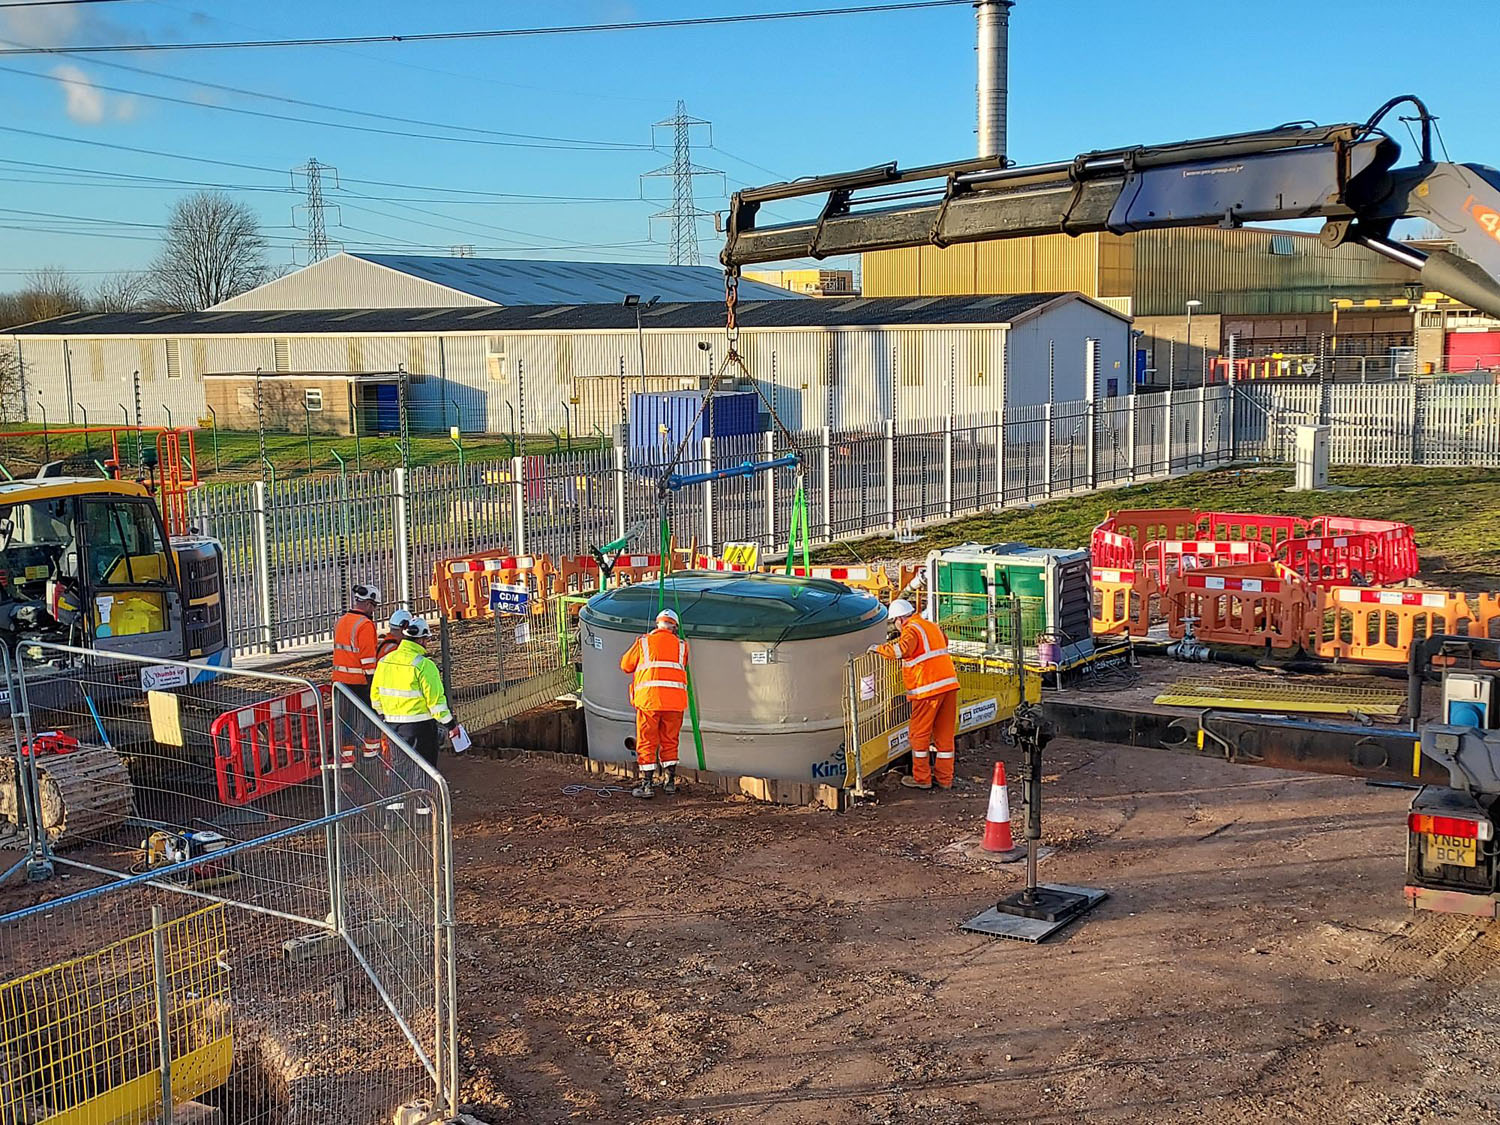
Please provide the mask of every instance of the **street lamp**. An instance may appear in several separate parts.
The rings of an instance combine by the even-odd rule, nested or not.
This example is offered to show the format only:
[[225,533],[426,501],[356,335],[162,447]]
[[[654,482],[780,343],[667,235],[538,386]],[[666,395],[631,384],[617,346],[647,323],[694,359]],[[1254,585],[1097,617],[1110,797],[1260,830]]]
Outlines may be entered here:
[[[1191,331],[1193,310],[1202,306],[1202,301],[1195,299],[1188,299],[1186,303],[1186,349],[1190,357],[1192,344]],[[1171,375],[1175,381],[1175,355]],[[1169,392],[1173,388],[1169,387]]]
[[[643,297],[637,294],[628,294],[623,299],[623,306],[634,310],[638,340],[639,372],[641,379],[641,392],[645,391],[645,375],[646,377],[642,319]],[[653,296],[645,300],[644,307],[649,309],[655,306],[660,300],[660,296]],[[624,425],[628,419],[622,417],[621,421]],[[622,412],[624,408],[623,396],[622,395]]]

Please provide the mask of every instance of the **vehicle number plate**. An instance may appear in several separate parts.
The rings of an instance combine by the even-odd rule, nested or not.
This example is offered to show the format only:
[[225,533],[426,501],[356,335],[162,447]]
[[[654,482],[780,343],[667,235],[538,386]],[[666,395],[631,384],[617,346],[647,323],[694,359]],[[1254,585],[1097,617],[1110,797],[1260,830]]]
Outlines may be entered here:
[[1476,866],[1477,848],[1475,839],[1427,833],[1426,837],[1428,858],[1437,863],[1457,866],[1472,867]]

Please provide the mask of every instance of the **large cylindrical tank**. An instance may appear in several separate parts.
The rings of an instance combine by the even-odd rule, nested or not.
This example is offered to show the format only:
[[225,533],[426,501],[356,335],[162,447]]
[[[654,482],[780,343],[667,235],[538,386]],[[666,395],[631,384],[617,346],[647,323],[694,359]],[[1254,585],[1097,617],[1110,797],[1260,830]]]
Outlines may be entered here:
[[[886,638],[886,611],[876,598],[831,581],[770,575],[685,572],[667,578],[666,605],[680,612],[698,706],[703,743],[703,769],[733,774],[838,784],[844,778],[844,704],[847,658]],[[627,649],[654,625],[659,592],[652,582],[596,594],[580,612],[584,704],[590,757],[607,761],[634,761],[635,713],[629,698],[630,678],[618,666]],[[699,767],[690,717],[683,728],[679,760],[684,768]]]

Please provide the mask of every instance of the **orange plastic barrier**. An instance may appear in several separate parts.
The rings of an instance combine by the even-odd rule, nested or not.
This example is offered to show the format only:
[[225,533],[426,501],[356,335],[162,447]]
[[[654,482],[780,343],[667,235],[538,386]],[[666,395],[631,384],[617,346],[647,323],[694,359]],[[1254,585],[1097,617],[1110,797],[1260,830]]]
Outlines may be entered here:
[[1094,567],[1092,571],[1093,599],[1093,630],[1096,635],[1145,635],[1150,628],[1149,610],[1154,583],[1148,575],[1139,579],[1134,569],[1107,568]]
[[1310,623],[1308,647],[1322,657],[1385,663],[1405,664],[1412,644],[1440,633],[1483,635],[1500,626],[1500,600],[1491,594],[1473,598],[1460,592],[1441,590],[1388,590],[1338,586],[1319,591],[1316,610]]
[[1228,512],[1200,513],[1197,521],[1198,537],[1217,540],[1243,540],[1256,541],[1274,546],[1288,540],[1306,537],[1318,533],[1317,523],[1298,517]]
[[[1191,509],[1145,509],[1141,510],[1121,510],[1113,513],[1096,531],[1096,535],[1101,531],[1113,532],[1134,542],[1137,555],[1146,545],[1155,540],[1205,538],[1198,534],[1199,513]],[[1096,557],[1095,564],[1109,566],[1122,564],[1102,562]],[[1131,556],[1130,565],[1138,561],[1137,557]]]
[[1271,548],[1257,541],[1191,540],[1160,540],[1148,544],[1144,553],[1145,572],[1160,584],[1175,574],[1189,570],[1240,565],[1271,560]]
[[319,692],[304,688],[280,698],[244,706],[221,714],[210,726],[219,799],[223,804],[242,805],[318,776],[320,768]]
[[1389,521],[1379,521],[1330,516],[1323,519],[1323,535],[1328,536],[1353,535],[1368,535],[1374,539],[1369,562],[1372,572],[1367,577],[1368,581],[1378,584],[1402,582],[1417,575],[1419,571],[1419,558],[1413,530],[1410,525]]
[[1298,575],[1275,562],[1261,562],[1207,571],[1189,571],[1172,577],[1164,589],[1169,607],[1168,632],[1175,639],[1185,635],[1184,617],[1198,618],[1194,632],[1199,639],[1209,643],[1257,647],[1294,648],[1302,645],[1309,602],[1305,583]]

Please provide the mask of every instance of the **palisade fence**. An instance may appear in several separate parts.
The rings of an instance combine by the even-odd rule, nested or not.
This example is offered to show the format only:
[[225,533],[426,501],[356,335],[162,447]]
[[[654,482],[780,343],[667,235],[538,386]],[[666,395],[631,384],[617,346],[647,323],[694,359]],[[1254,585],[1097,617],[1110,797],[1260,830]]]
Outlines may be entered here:
[[1492,381],[1401,381],[1365,385],[1240,383],[1235,397],[1235,456],[1281,462],[1291,460],[1297,425],[1328,425],[1330,432],[1330,461],[1332,465],[1500,466],[1500,386]]
[[[1199,387],[1119,398],[1028,406],[925,424],[798,432],[811,539],[822,543],[1240,461],[1288,462],[1298,424],[1326,423],[1335,465],[1500,465],[1500,386],[1488,383],[1279,384],[1267,381]],[[232,646],[241,653],[274,651],[327,638],[354,581],[375,582],[383,591],[384,610],[405,603],[421,614],[436,612],[428,588],[435,561],[485,550],[574,556],[632,531],[635,551],[656,550],[656,485],[672,452],[618,446],[530,457],[258,483],[207,484],[192,494],[194,523],[224,543]],[[752,541],[771,551],[784,549],[790,528],[796,472],[782,470],[695,485],[670,494],[670,513],[677,542],[714,550],[727,542]],[[695,441],[676,467],[683,474],[726,468],[787,453],[786,438],[769,433]]]
[[[674,451],[617,447],[500,460],[246,483],[206,484],[192,493],[192,523],[224,544],[231,645],[239,653],[271,652],[327,639],[355,581],[379,585],[385,609],[404,604],[421,614],[437,611],[428,587],[437,560],[490,550],[578,556],[631,530],[636,551],[656,550],[657,484]],[[1231,389],[1212,386],[1158,394],[1021,407],[986,416],[951,418],[923,427],[804,431],[793,436],[804,458],[803,479],[811,540],[822,543],[1226,463],[1231,455]],[[676,542],[709,550],[728,542],[754,541],[767,550],[785,549],[790,529],[797,472],[787,466],[770,472],[695,485],[670,493],[669,508]],[[765,433],[695,441],[675,466],[685,475],[765,460],[790,452],[784,435]]]

